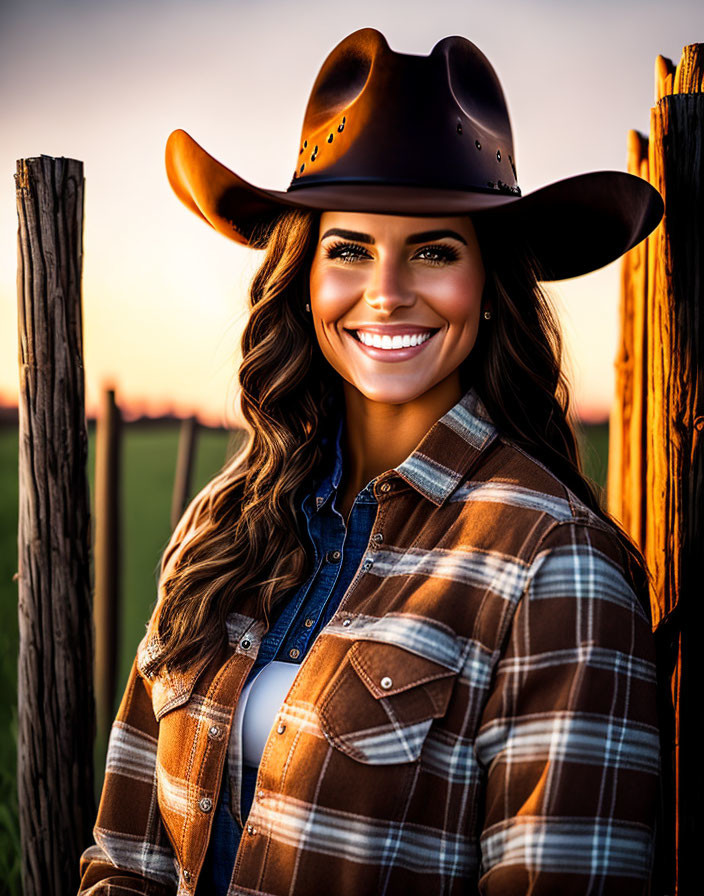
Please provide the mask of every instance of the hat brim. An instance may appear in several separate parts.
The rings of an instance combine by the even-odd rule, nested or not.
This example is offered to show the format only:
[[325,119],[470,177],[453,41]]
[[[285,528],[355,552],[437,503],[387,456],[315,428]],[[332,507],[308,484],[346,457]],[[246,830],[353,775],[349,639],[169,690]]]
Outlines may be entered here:
[[561,179],[523,196],[383,183],[323,183],[281,191],[264,189],[251,184],[217,161],[182,129],[173,130],[166,143],[165,159],[168,182],[183,203],[220,233],[239,243],[259,247],[267,226],[286,209],[336,210],[417,216],[447,216],[465,214],[489,216],[510,225],[510,238],[525,240],[539,260],[543,280],[559,280],[579,276],[609,264],[645,238],[660,222],[664,208],[660,193],[644,179],[621,171],[596,171]]

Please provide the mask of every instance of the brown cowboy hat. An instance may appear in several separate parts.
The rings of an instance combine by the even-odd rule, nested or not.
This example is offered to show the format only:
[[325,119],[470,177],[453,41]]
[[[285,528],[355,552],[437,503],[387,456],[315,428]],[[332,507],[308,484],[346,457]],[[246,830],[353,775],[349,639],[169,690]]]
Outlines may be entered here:
[[174,130],[167,140],[165,158],[168,179],[179,199],[214,228],[239,243],[262,248],[270,226],[285,209],[342,210],[418,216],[479,215],[500,219],[507,240],[524,239],[536,255],[546,281],[578,276],[608,264],[649,235],[664,214],[661,196],[646,180],[620,171],[595,171],[560,180],[522,196],[518,185],[511,127],[503,91],[492,65],[474,44],[459,35],[441,39],[427,56],[398,53],[390,49],[384,35],[370,27],[348,34],[327,56],[314,83],[307,106],[293,176],[285,192],[253,186],[212,157],[182,129]]

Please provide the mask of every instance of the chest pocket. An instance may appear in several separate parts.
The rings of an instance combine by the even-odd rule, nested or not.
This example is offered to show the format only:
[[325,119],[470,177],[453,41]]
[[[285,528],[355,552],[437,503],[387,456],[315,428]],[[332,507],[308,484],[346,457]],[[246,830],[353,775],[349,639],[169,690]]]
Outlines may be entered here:
[[458,672],[396,645],[372,641],[357,641],[352,646],[321,697],[319,716],[324,735],[331,745],[359,762],[379,765],[412,762],[419,758],[422,746],[433,720],[445,714]]

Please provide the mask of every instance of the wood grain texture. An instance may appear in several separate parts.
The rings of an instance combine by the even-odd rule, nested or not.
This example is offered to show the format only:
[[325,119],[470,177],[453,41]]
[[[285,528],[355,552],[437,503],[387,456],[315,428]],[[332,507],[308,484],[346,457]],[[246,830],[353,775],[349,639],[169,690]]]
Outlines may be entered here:
[[[625,254],[621,269],[621,287],[619,341],[615,367],[615,395],[610,417],[609,436],[609,458],[607,482],[607,507],[637,543],[641,544],[644,524],[643,475],[644,459],[643,424],[647,401],[644,378],[646,362],[645,327],[645,308],[647,292],[648,250],[647,241],[643,241]],[[632,130],[628,137],[627,167],[630,173],[648,178],[648,137]]]
[[88,440],[85,417],[81,300],[82,241],[84,180],[81,161],[43,156],[17,162],[19,359],[20,371],[19,424],[19,521],[18,542],[19,624],[18,701],[19,707],[18,776],[23,888],[25,896],[72,893],[78,887],[78,862],[81,851],[90,842],[95,813],[93,774],[94,713],[92,683],[92,648],[90,569],[90,519],[86,465]]
[[701,44],[692,44],[684,47],[674,75],[673,93],[701,93],[704,89],[704,55],[701,51]]
[[686,883],[698,879],[699,845],[704,835],[701,807],[704,796],[704,771],[697,756],[704,736],[700,699],[704,681],[699,644],[704,627],[702,589],[704,578],[704,453],[701,446],[704,427],[704,251],[704,44],[687,45],[677,66],[661,55],[655,61],[655,105],[651,111],[649,140],[631,131],[628,144],[628,170],[649,180],[665,198],[665,216],[656,230],[623,258],[620,343],[616,366],[616,393],[610,428],[608,506],[641,548],[653,576],[651,603],[658,658],[663,735],[663,811],[653,894],[688,892]]
[[670,646],[673,667],[672,692],[676,715],[674,750],[678,876],[683,893],[685,881],[694,879],[704,827],[701,815],[701,801],[704,797],[704,773],[698,756],[704,733],[700,703],[704,674],[699,643],[704,625],[701,591],[704,578],[704,449],[701,436],[704,422],[704,331],[702,313],[704,295],[704,97],[701,92],[664,96],[653,110],[651,121],[652,146],[651,167],[653,182],[665,197],[666,215],[657,233],[657,263],[654,271],[649,321],[652,358],[648,373],[652,407],[648,415],[648,455],[646,555],[655,577],[660,638]]
[[116,403],[114,389],[105,389],[102,394],[100,412],[96,425],[95,498],[95,549],[94,560],[95,578],[94,601],[95,639],[95,686],[98,748],[102,754],[107,748],[110,729],[116,710],[115,705],[120,622],[119,611],[121,538],[120,533],[121,421],[120,412]]

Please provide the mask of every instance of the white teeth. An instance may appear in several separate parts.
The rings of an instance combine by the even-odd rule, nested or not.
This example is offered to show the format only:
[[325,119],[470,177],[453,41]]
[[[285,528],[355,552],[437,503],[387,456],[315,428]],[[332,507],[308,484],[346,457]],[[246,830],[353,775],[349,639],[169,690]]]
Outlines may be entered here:
[[377,333],[371,333],[359,329],[356,333],[360,341],[366,345],[377,348],[388,349],[398,349],[403,347],[416,346],[428,340],[433,333],[427,332],[420,334],[409,334],[390,336]]

